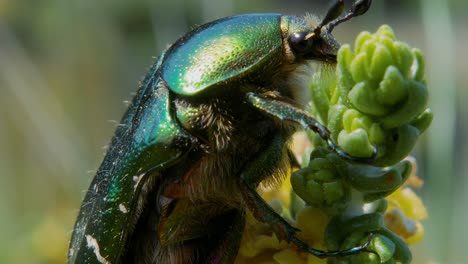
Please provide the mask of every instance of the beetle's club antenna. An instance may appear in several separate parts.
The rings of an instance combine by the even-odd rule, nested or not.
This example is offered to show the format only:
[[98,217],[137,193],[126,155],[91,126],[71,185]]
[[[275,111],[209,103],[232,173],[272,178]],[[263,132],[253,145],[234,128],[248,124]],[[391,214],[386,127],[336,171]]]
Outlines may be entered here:
[[327,12],[326,16],[323,19],[315,28],[312,33],[307,36],[306,35],[306,39],[312,38],[320,36],[323,27],[326,27],[326,32],[330,34],[334,27],[354,17],[359,16],[367,12],[371,4],[372,0],[356,0],[353,4],[351,8],[342,18],[338,17],[343,13],[344,5],[344,0],[334,0]]

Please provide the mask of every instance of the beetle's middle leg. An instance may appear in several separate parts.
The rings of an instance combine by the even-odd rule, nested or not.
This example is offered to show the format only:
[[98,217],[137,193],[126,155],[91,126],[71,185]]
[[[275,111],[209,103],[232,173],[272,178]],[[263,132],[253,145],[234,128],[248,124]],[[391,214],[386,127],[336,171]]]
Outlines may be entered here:
[[336,145],[331,138],[330,131],[305,111],[286,103],[258,95],[254,93],[247,93],[246,99],[251,105],[265,113],[284,121],[292,121],[301,125],[305,128],[310,128],[320,136],[327,144],[330,149],[341,157],[349,160],[367,163],[372,163],[377,155],[377,149],[375,146],[373,154],[371,157],[356,157],[347,153]]
[[285,240],[290,241],[298,229],[293,227],[270,207],[257,192],[256,188],[259,182],[268,177],[274,174],[282,173],[284,174],[291,169],[291,164],[289,161],[289,156],[285,146],[285,142],[282,136],[276,134],[267,148],[267,149],[262,152],[251,162],[247,166],[241,173],[240,186],[243,200],[246,205],[255,218],[261,222],[270,224],[280,240]]
[[300,230],[293,227],[282,217],[271,208],[256,191],[256,187],[259,182],[267,176],[272,174],[271,170],[278,170],[278,164],[284,164],[282,160],[288,157],[288,152],[285,146],[284,138],[280,135],[276,135],[267,149],[263,152],[245,168],[241,175],[240,183],[242,192],[243,201],[256,219],[261,222],[270,224],[280,240],[286,240],[293,243],[299,248],[318,257],[331,257],[351,255],[366,251],[372,237],[371,235],[365,245],[339,251],[324,251],[312,248],[295,236],[295,233]]

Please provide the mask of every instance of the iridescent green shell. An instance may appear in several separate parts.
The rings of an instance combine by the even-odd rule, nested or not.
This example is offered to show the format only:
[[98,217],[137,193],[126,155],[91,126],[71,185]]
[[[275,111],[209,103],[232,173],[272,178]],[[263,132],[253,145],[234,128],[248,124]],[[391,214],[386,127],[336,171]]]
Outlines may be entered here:
[[218,85],[242,79],[245,75],[268,65],[272,65],[283,57],[283,39],[281,29],[281,14],[252,14],[225,18],[204,25],[189,33],[172,45],[167,52],[163,62],[161,72],[163,78],[173,92],[183,95],[193,95]]
[[[145,181],[142,177],[152,177],[157,179],[159,176],[158,172],[178,161],[192,146],[193,138],[178,125],[170,109],[170,91],[165,87],[159,84],[161,79],[150,76],[133,101],[116,132],[105,158],[84,199],[70,244],[69,257],[69,263],[118,263],[128,234],[132,227],[130,226],[131,220],[136,214],[137,204],[142,186]],[[150,72],[154,72],[157,67]]]

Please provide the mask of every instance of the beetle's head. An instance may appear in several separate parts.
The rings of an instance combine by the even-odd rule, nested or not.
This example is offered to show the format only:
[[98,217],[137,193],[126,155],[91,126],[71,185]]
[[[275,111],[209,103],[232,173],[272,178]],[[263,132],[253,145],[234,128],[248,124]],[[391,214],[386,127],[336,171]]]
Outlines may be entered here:
[[293,17],[286,17],[287,28],[285,36],[285,44],[288,50],[294,58],[295,61],[302,60],[316,60],[328,62],[336,62],[336,55],[340,46],[331,33],[331,32],[335,26],[356,16],[364,14],[370,6],[372,0],[356,0],[353,4],[351,9],[344,16],[340,17],[343,12],[344,6],[343,0],[335,0],[330,7],[325,17],[316,25],[312,27],[307,25],[304,20]]

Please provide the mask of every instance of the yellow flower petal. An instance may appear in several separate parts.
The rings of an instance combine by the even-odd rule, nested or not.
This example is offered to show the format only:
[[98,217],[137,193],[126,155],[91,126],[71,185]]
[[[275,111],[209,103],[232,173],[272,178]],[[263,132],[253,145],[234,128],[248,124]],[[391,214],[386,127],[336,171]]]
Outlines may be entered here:
[[422,201],[411,188],[407,187],[398,190],[392,194],[387,198],[389,202],[389,210],[396,207],[402,210],[405,215],[410,218],[416,220],[421,220],[427,218],[428,213]]
[[322,259],[315,256],[311,254],[309,254],[307,258],[307,264],[323,264],[327,263],[327,260],[326,259]]
[[400,209],[396,208],[390,211],[387,211],[384,217],[384,222],[385,226],[395,233],[401,237],[408,243],[414,243],[420,240],[424,235],[424,230],[422,224],[418,221],[411,219],[404,215],[404,213]]
[[301,263],[305,263],[305,259],[303,259],[297,251],[292,249],[285,249],[273,255],[273,259],[279,264],[284,264]]
[[321,210],[317,208],[305,207],[298,213],[297,218],[297,227],[302,231],[298,233],[298,237],[309,243],[309,246],[323,248],[324,235],[324,231],[329,221],[328,216]]
[[282,181],[280,186],[278,188],[277,186],[261,185],[260,191],[260,195],[265,199],[265,201],[269,202],[275,199],[279,199],[286,209],[287,208],[288,208],[290,204],[290,199],[292,187],[290,181],[290,177],[291,173],[288,173],[288,177]]
[[425,235],[423,224],[422,226],[421,222],[416,222],[416,231],[414,235],[407,238],[404,240],[409,244],[413,244],[418,242],[424,237],[424,233]]

